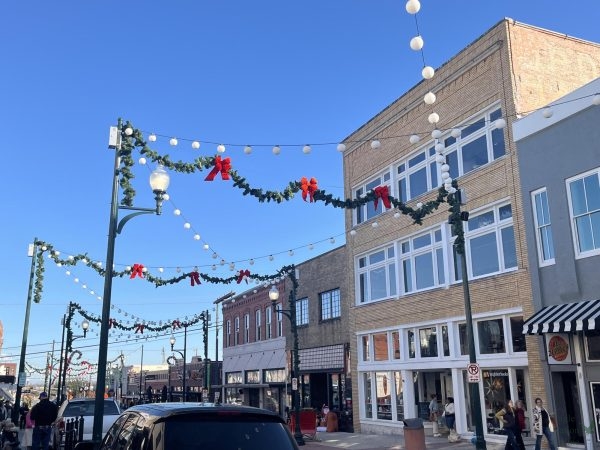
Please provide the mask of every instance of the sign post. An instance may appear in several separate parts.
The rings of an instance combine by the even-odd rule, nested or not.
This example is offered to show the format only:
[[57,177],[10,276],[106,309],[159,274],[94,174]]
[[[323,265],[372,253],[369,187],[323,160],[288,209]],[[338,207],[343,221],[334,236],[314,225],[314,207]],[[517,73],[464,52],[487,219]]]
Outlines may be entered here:
[[467,366],[468,382],[471,383],[479,383],[481,379],[481,373],[479,364],[475,363],[471,363]]

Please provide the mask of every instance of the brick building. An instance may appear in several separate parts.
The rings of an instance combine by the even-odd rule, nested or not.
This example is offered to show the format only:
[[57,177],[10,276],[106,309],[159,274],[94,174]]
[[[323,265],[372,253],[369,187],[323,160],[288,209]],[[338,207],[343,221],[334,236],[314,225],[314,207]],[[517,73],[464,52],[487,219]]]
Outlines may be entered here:
[[[345,139],[344,182],[346,197],[357,198],[384,184],[392,195],[412,207],[436,199],[442,174],[435,154],[439,152],[450,168],[450,176],[465,190],[470,218],[465,224],[465,245],[477,359],[482,369],[479,387],[482,417],[489,418],[506,399],[522,399],[530,409],[533,397],[545,397],[544,375],[537,338],[523,336],[522,323],[534,313],[519,174],[511,125],[515,118],[551,102],[600,75],[600,46],[505,18],[439,68],[433,78],[422,81]],[[347,265],[351,278],[349,285],[351,350],[355,429],[365,432],[402,433],[403,418],[428,417],[427,403],[433,393],[441,400],[454,396],[457,411],[456,428],[463,435],[475,430],[466,373],[468,358],[464,295],[460,265],[453,247],[454,238],[448,225],[448,207],[444,204],[425,218],[422,225],[415,225],[410,218],[385,207],[380,200],[376,209],[373,202],[346,213],[346,231],[355,230],[347,243]],[[440,116],[440,135],[434,139],[428,117],[434,109]],[[431,91],[438,97],[433,107],[424,103],[424,95]],[[380,140],[381,148],[371,149],[371,140]],[[408,140],[411,135],[420,135],[420,142]]]

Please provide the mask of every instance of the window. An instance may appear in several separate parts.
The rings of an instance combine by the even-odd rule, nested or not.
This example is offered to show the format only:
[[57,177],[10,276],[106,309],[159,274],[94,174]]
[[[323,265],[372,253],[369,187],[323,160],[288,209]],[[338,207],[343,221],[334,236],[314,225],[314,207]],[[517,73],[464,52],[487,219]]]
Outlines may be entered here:
[[401,201],[406,202],[419,196],[434,188],[438,187],[438,170],[435,158],[436,153],[433,146],[416,154],[411,155],[408,159],[399,164],[396,169],[398,192],[398,197]]
[[408,343],[409,357],[410,358],[412,359],[416,357],[415,336],[415,334],[413,330],[408,330],[407,332],[408,340],[407,338]]
[[[513,269],[517,267],[516,250],[511,204],[505,204],[484,212],[471,216],[466,224],[465,237],[467,254],[471,257],[468,260],[471,277],[477,277]],[[454,268],[455,280],[462,279],[460,268],[460,256],[454,252]]]
[[[382,201],[378,202],[377,208],[375,208],[375,202],[370,201],[355,210],[355,224],[360,224],[384,212],[385,208]],[[359,187],[354,190],[354,198],[360,198],[367,193],[379,186],[387,185],[390,190],[390,173],[387,172]]]
[[393,359],[399,359],[401,358],[400,345],[400,333],[396,331],[392,332],[392,341],[393,355]]
[[338,318],[341,316],[340,293],[340,289],[335,289],[320,294],[321,312],[321,320],[329,320],[334,318]]
[[259,341],[262,339],[261,332],[261,325],[262,327],[261,318],[261,310],[256,310],[255,313],[255,341]]
[[479,345],[479,350],[480,354],[488,354],[505,353],[506,350],[505,345],[505,340],[503,323],[503,319],[494,319],[477,322],[477,326]]
[[587,361],[596,361],[600,360],[600,331],[593,330],[589,330],[585,332],[585,342]]
[[427,328],[419,329],[419,335],[421,358],[429,357],[438,357],[437,332],[436,327]]
[[388,348],[388,337],[387,333],[373,334],[373,341],[374,357],[375,361],[383,361],[389,359]]
[[308,298],[303,298],[296,301],[296,326],[308,325],[309,321],[308,304]]
[[362,351],[362,360],[365,361],[369,361],[371,360],[370,355],[370,345],[369,336],[364,334],[361,338],[362,346],[361,345]]
[[[283,322],[283,315],[281,312],[277,312],[277,337],[282,337],[283,335],[283,326],[282,328]],[[281,303],[280,303],[276,305],[276,311],[280,311],[281,309]]]
[[375,372],[376,386],[377,415],[377,419],[392,420],[391,399],[392,381],[388,372]]
[[577,255],[597,254],[600,249],[600,181],[599,176],[600,172],[596,170],[581,177],[568,180],[570,212]]
[[547,193],[545,188],[532,193],[533,212],[534,222],[538,252],[538,256],[540,265],[550,264],[554,263],[554,251],[551,224]]
[[250,319],[249,314],[245,314],[244,317],[244,343],[249,343],[250,341],[250,334],[249,336],[250,328]]
[[438,228],[421,235],[400,242],[400,246],[401,272],[400,276],[403,293],[409,293],[445,284],[444,255],[441,229]]
[[240,342],[240,321],[239,317],[235,317],[235,324],[234,345],[238,345]]
[[373,406],[372,405],[372,394],[371,377],[371,373],[363,373],[364,398],[365,414],[365,418],[373,418],[372,410]]
[[388,298],[397,294],[396,284],[395,263],[395,256],[394,247],[392,246],[386,248],[358,258],[358,271],[357,269],[359,302],[362,303]]
[[517,316],[513,317],[510,317],[510,323],[512,343],[512,352],[527,352],[525,336],[523,333],[523,325],[524,321],[522,316]]
[[450,166],[450,175],[453,179],[470,172],[504,155],[505,151],[504,133],[502,129],[495,129],[495,120],[502,117],[501,109],[497,109],[490,113],[486,113],[469,121],[470,124],[463,128],[459,137],[455,138],[450,136],[444,139],[446,161]]
[[286,380],[286,373],[285,369],[265,369],[263,373],[264,381],[266,383],[284,383]]
[[249,384],[259,384],[260,382],[260,370],[249,370],[245,372],[246,379],[246,383]]
[[227,319],[226,325],[227,343],[227,347],[231,346],[231,321]]
[[271,339],[272,337],[272,327],[271,329],[272,321],[272,307],[268,306],[265,310],[266,331],[266,339]]

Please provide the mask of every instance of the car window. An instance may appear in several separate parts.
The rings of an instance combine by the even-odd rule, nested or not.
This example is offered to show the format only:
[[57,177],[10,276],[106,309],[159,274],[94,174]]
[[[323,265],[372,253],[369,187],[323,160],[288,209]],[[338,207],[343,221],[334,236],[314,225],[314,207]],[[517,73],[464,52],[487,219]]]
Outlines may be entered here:
[[132,414],[124,414],[118,418],[115,422],[109,429],[104,439],[102,449],[109,449],[113,448],[113,444],[117,441],[117,437],[122,426],[125,422]]
[[239,415],[216,415],[204,415],[180,417],[174,416],[165,422],[165,450],[185,449],[190,450],[206,450],[210,449],[227,450],[253,450],[276,449],[281,450],[296,449],[291,435],[285,425],[276,420],[262,417]]
[[139,419],[139,415],[131,414],[124,423],[120,430],[115,442],[112,445],[111,449],[116,450],[125,450],[134,449],[139,450],[139,447],[132,446],[134,435],[135,437],[136,424]]
[[[62,415],[64,417],[87,416],[94,416],[95,402],[89,402],[71,402],[67,404]],[[111,401],[104,401],[104,415],[119,415],[120,411],[115,403]]]

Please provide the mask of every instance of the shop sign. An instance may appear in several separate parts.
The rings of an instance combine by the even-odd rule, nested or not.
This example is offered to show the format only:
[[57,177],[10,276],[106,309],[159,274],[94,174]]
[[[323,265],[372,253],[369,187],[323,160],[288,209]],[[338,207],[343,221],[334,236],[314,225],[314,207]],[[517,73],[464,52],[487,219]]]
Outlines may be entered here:
[[546,340],[546,345],[548,357],[548,364],[572,364],[572,355],[569,337],[567,334],[547,333],[545,336]]

